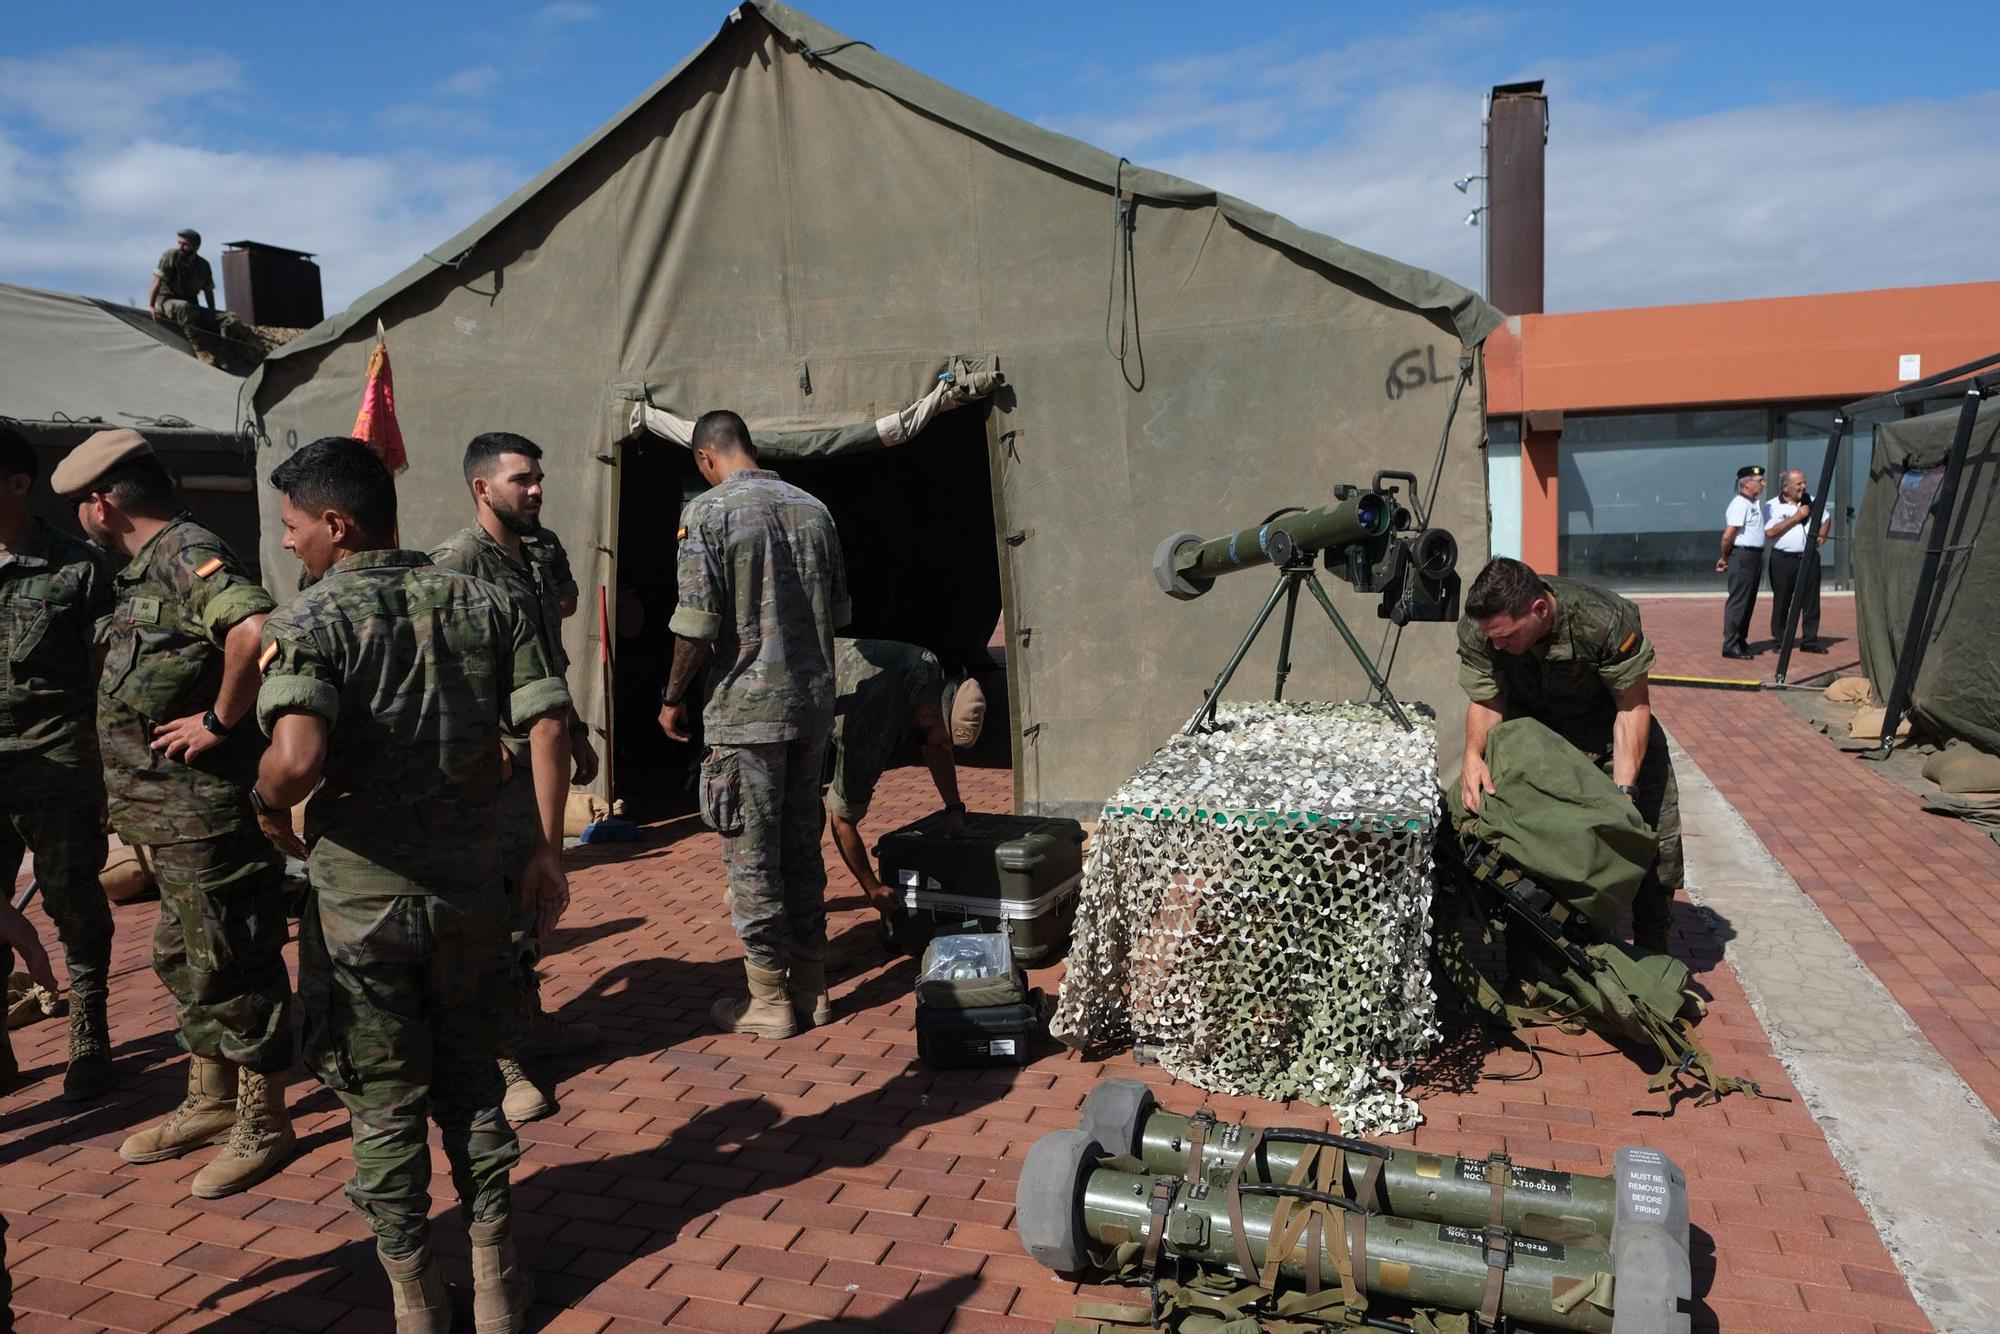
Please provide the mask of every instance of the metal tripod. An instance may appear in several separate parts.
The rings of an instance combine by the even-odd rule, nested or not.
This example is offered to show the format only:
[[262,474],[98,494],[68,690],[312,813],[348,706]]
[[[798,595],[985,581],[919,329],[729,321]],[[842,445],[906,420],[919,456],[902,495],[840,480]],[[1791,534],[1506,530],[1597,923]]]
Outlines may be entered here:
[[1188,737],[1213,727],[1221,695],[1280,602],[1284,601],[1284,615],[1273,698],[1281,701],[1292,664],[1292,646],[1297,608],[1302,587],[1309,589],[1367,675],[1379,697],[1405,731],[1413,726],[1383,677],[1331,601],[1313,570],[1313,553],[1304,553],[1280,570],[1279,579],[1230,659],[1209,689],[1203,704],[1181,731]]

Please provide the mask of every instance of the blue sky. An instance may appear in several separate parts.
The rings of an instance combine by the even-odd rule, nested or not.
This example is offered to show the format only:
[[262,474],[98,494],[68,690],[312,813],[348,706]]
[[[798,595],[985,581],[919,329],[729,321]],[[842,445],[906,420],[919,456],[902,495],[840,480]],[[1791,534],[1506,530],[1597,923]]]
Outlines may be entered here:
[[[1358,5],[1024,3],[954,7],[889,0],[823,0],[809,12],[890,55],[1014,113],[1242,196],[1344,239],[1478,284],[1478,236],[1450,179],[1477,168],[1479,95],[1493,82],[1546,77],[1550,95],[1549,308],[1577,309],[2000,277],[1990,238],[2000,205],[2000,83],[1977,35],[1986,12],[1968,4]],[[320,252],[330,305],[340,306],[461,228],[609,117],[713,33],[728,12],[720,3],[571,1],[536,4],[404,3],[173,9],[118,3],[17,8],[0,63],[0,279],[134,300],[177,226],[200,226],[210,256],[239,235]]]

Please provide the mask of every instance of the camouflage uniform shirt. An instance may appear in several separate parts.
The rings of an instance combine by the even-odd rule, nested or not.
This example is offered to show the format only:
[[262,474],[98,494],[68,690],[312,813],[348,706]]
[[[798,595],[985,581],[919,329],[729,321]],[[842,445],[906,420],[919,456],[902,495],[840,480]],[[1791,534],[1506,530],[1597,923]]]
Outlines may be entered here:
[[498,885],[501,876],[497,799],[501,777],[496,757],[503,725],[523,727],[535,717],[567,706],[568,698],[532,624],[492,584],[433,566],[421,551],[381,550],[349,555],[267,620],[257,718],[267,734],[285,711],[311,712],[329,725],[328,757],[322,780],[305,813],[311,880],[319,895],[437,894]]
[[112,575],[98,548],[38,522],[23,542],[0,553],[0,808],[80,796],[101,801],[103,777],[94,725],[95,693],[89,658],[98,620],[111,613],[114,601]]
[[[576,594],[574,580],[569,578],[567,559],[553,533],[539,535],[553,545],[553,556],[546,545],[532,545],[524,538],[521,558],[511,554],[476,523],[465,528],[431,551],[430,560],[440,567],[480,578],[505,592],[522,616],[528,619],[558,677],[566,677],[568,661],[562,642],[560,599]],[[527,755],[525,731],[517,737],[509,730],[508,748],[518,761]],[[559,579],[567,582],[568,594],[563,593]]]
[[248,617],[270,611],[275,603],[221,539],[183,515],[158,532],[115,577],[116,607],[98,629],[107,650],[99,691],[97,724],[112,825],[127,843],[162,844],[216,836],[237,828],[250,818],[247,797],[264,745],[253,729],[241,726],[190,765],[167,759],[149,747],[155,725],[210,709],[223,679],[223,645],[230,629]]
[[746,468],[686,505],[677,550],[678,604],[669,626],[680,637],[714,642],[714,655],[708,668],[710,693],[703,717],[706,740],[713,745],[738,745],[781,742],[830,731],[835,699],[833,633],[851,614],[843,558],[833,519],[820,501],[768,471]]
[[1542,722],[1585,753],[1600,758],[1610,752],[1617,707],[1612,693],[1640,683],[1652,669],[1656,653],[1643,631],[1637,606],[1624,598],[1580,581],[1551,577],[1542,581],[1557,603],[1551,634],[1526,654],[1496,651],[1470,616],[1461,618],[1458,629],[1461,686],[1470,699],[1502,707],[1510,716],[1527,716]]
[[212,270],[207,259],[198,254],[184,256],[175,248],[164,252],[155,269],[155,276],[162,280],[158,300],[182,299],[193,305],[204,292],[213,290],[214,284]]
[[832,780],[826,795],[827,808],[843,819],[856,822],[866,813],[879,780],[907,730],[915,707],[926,697],[939,698],[944,680],[937,657],[920,647],[896,641],[842,638],[836,640],[837,703],[834,730],[835,759]]

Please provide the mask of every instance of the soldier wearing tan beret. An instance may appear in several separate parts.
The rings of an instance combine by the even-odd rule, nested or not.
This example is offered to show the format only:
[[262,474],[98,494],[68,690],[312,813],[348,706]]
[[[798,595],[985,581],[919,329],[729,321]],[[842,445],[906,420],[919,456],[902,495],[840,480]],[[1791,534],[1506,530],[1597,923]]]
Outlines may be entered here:
[[281,859],[259,829],[248,795],[263,747],[256,727],[246,727],[259,687],[256,653],[272,599],[224,542],[180,511],[175,480],[140,432],[115,429],[94,434],[63,459],[50,478],[54,491],[74,502],[80,524],[95,544],[128,563],[113,577],[116,604],[99,637],[107,650],[96,705],[111,824],[128,845],[145,848],[159,880],[162,904],[154,942],[154,968],[178,1003],[181,1041],[191,1055],[187,1097],[161,1125],[130,1135],[119,1152],[129,1162],[156,1162],[225,1141],[223,1150],[192,1179],[193,1194],[209,1199],[246,1189],[283,1165],[295,1148],[282,1091],[292,1059],[290,982],[280,953],[288,935]]

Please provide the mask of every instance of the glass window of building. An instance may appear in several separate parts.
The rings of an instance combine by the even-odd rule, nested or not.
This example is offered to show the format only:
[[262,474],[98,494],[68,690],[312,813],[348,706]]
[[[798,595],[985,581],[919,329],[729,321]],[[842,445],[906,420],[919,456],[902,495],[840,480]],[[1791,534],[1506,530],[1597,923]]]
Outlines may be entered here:
[[1736,470],[1748,464],[1770,465],[1771,413],[1762,408],[1568,417],[1559,449],[1559,572],[1637,591],[1679,589],[1722,591],[1714,565],[1727,504],[1736,491]]

